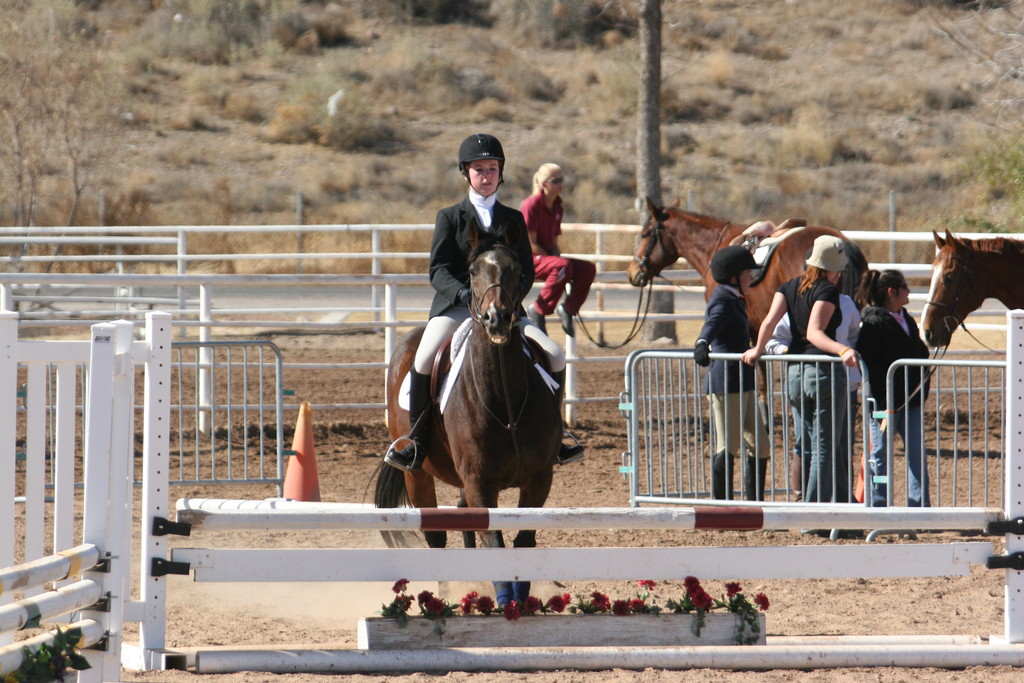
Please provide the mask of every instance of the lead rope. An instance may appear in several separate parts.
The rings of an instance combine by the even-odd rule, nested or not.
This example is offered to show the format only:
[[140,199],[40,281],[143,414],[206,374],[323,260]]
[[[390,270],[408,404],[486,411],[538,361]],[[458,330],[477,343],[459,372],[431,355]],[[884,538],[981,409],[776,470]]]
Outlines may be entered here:
[[[637,307],[630,331],[622,342],[617,344],[610,344],[597,340],[590,332],[582,315],[578,311],[576,316],[586,337],[599,348],[613,350],[621,348],[633,340],[639,333],[645,324],[651,303],[653,283],[653,278],[647,284],[640,288]],[[647,293],[646,304],[644,304],[644,295],[645,289]]]

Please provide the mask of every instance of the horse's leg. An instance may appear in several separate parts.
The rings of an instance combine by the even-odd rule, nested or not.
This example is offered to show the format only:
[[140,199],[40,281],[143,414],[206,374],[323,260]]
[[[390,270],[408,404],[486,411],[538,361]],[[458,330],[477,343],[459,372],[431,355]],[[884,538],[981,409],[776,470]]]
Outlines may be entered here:
[[[534,479],[530,486],[521,488],[518,503],[519,508],[530,507],[543,507],[549,494],[552,481],[552,469],[549,467],[539,473]],[[513,548],[536,548],[536,530],[520,530],[516,535],[513,542]],[[516,581],[512,586],[513,599],[522,604],[530,594],[531,582],[527,581]]]
[[[464,547],[469,548],[476,548],[476,537],[475,532],[467,531],[463,531],[462,534],[463,535]],[[468,507],[464,490],[460,490],[459,499],[457,505],[460,508],[464,508]]]
[[[405,473],[406,487],[411,504],[416,508],[431,507],[437,507],[437,500],[435,482],[434,478],[421,470]],[[424,531],[423,535],[429,548],[445,548],[447,540],[447,535],[445,531]]]
[[[492,482],[488,481],[477,472],[463,474],[464,487],[461,493],[467,506],[476,507],[496,508],[498,504],[499,488]],[[488,530],[478,532],[481,546],[485,548],[504,548],[504,540],[501,531]],[[500,606],[505,605],[513,599],[512,583],[507,581],[493,581],[496,603]]]

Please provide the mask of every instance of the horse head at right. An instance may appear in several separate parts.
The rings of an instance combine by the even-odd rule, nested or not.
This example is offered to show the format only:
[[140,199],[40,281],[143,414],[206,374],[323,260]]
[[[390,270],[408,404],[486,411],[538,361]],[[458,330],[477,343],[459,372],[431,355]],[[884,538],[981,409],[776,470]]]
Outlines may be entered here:
[[937,250],[932,266],[932,279],[922,318],[922,329],[926,343],[932,347],[943,347],[948,345],[953,332],[962,325],[965,317],[980,306],[984,299],[975,281],[971,268],[971,258],[972,246],[969,240],[959,239],[946,230],[945,238],[932,231]]
[[630,284],[637,287],[645,286],[649,282],[665,268],[678,260],[679,256],[673,241],[665,236],[665,223],[669,218],[669,213],[663,208],[656,205],[651,198],[647,196],[646,201],[648,215],[643,225],[635,246],[633,258],[627,269],[627,274]]
[[[471,250],[468,258],[470,265],[469,270],[472,295],[470,310],[474,321],[483,327],[491,344],[500,346],[508,343],[520,302],[518,294],[522,270],[515,247],[519,237],[519,229],[514,225],[485,234],[473,220],[469,227]],[[491,235],[504,235],[500,239]]]

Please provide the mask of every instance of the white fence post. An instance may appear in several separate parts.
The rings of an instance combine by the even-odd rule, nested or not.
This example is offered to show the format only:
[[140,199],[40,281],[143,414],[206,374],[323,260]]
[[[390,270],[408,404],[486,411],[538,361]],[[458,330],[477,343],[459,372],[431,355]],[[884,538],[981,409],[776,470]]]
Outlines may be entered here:
[[93,325],[89,365],[85,432],[83,541],[104,549],[108,567],[93,579],[103,584],[108,594],[109,610],[83,610],[83,616],[102,624],[108,638],[105,652],[89,659],[94,668],[79,674],[79,680],[120,681],[123,606],[129,585],[125,571],[132,561],[128,536],[132,517],[130,469],[134,438],[131,428],[133,401],[132,323],[127,321]]
[[[201,346],[198,353],[200,367],[198,374],[199,405],[198,418],[198,429],[203,435],[210,432],[212,417],[212,366],[213,354],[210,346]],[[200,321],[204,323],[211,322],[213,318],[212,309],[212,284],[204,283],[200,288]],[[199,329],[199,342],[209,342],[212,338],[212,331],[208,325],[201,325]]]
[[[4,567],[14,564],[15,535],[16,416],[17,404],[17,363],[16,352],[18,315],[13,312],[0,312],[0,436],[0,502],[0,566]],[[12,634],[0,634],[0,646],[13,642]],[[0,605],[10,602],[10,593],[0,593]]]
[[146,338],[149,350],[145,373],[143,430],[143,471],[142,512],[140,519],[140,565],[139,584],[141,588],[140,643],[139,661],[125,662],[131,668],[142,670],[162,668],[157,658],[165,646],[167,576],[153,577],[151,571],[153,558],[167,559],[166,537],[153,534],[153,520],[157,517],[168,518],[169,464],[169,438],[171,423],[171,357],[172,315],[160,312],[147,313]]
[[[1024,310],[1007,311],[1006,405],[1006,448],[1005,513],[1008,520],[1024,517],[1024,433],[1020,430],[1024,424],[1024,345]],[[1006,569],[1005,591],[1004,636],[1008,643],[1024,643],[1024,581],[1024,571]],[[1007,555],[1024,552],[1024,535],[1009,533],[1005,537]]]

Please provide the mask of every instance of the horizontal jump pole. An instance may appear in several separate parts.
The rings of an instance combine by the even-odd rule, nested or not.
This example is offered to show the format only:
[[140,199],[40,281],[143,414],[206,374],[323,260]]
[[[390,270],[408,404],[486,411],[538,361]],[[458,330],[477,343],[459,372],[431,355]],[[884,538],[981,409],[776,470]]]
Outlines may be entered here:
[[63,580],[93,567],[99,562],[100,554],[98,547],[92,544],[84,544],[46,557],[0,570],[0,595],[12,590],[38,586],[47,582]]
[[964,668],[972,666],[1024,666],[1024,645],[951,645],[943,644],[823,645],[819,644],[801,645],[645,647],[512,648],[448,648],[428,650],[356,650],[334,649],[205,650],[195,653],[195,673],[208,674],[254,671],[277,674],[296,673],[358,673],[444,671],[547,671],[565,669],[598,670],[625,669],[637,670],[652,669],[679,670],[706,668],[753,670],[865,667],[913,667]]
[[172,561],[189,563],[196,582],[267,582],[368,581],[391,582],[404,578],[416,581],[569,580],[680,580],[692,575],[705,579],[754,579],[967,576],[972,564],[983,564],[994,551],[990,542],[932,544],[735,547],[613,548],[298,549],[241,549],[173,548]]
[[102,588],[99,583],[89,580],[84,580],[0,607],[0,633],[38,627],[40,621],[92,606],[98,602],[102,595]]
[[973,530],[986,529],[988,522],[1002,519],[1004,513],[999,509],[954,507],[912,508],[901,507],[869,508],[859,505],[720,506],[627,508],[402,508],[387,509],[339,503],[312,503],[277,499],[255,500],[179,499],[176,504],[177,520],[206,530],[316,530],[331,529],[455,531],[568,529],[701,529],[744,530],[809,528],[866,529],[880,528]]
[[[24,658],[24,647],[35,653],[43,644],[52,644],[56,633],[48,632],[0,648],[0,677],[17,669],[21,664]],[[75,628],[81,629],[82,636],[78,642],[73,644],[80,649],[94,645],[102,640],[106,635],[104,628],[99,622],[91,619],[85,619],[65,626],[60,630],[65,631]]]

